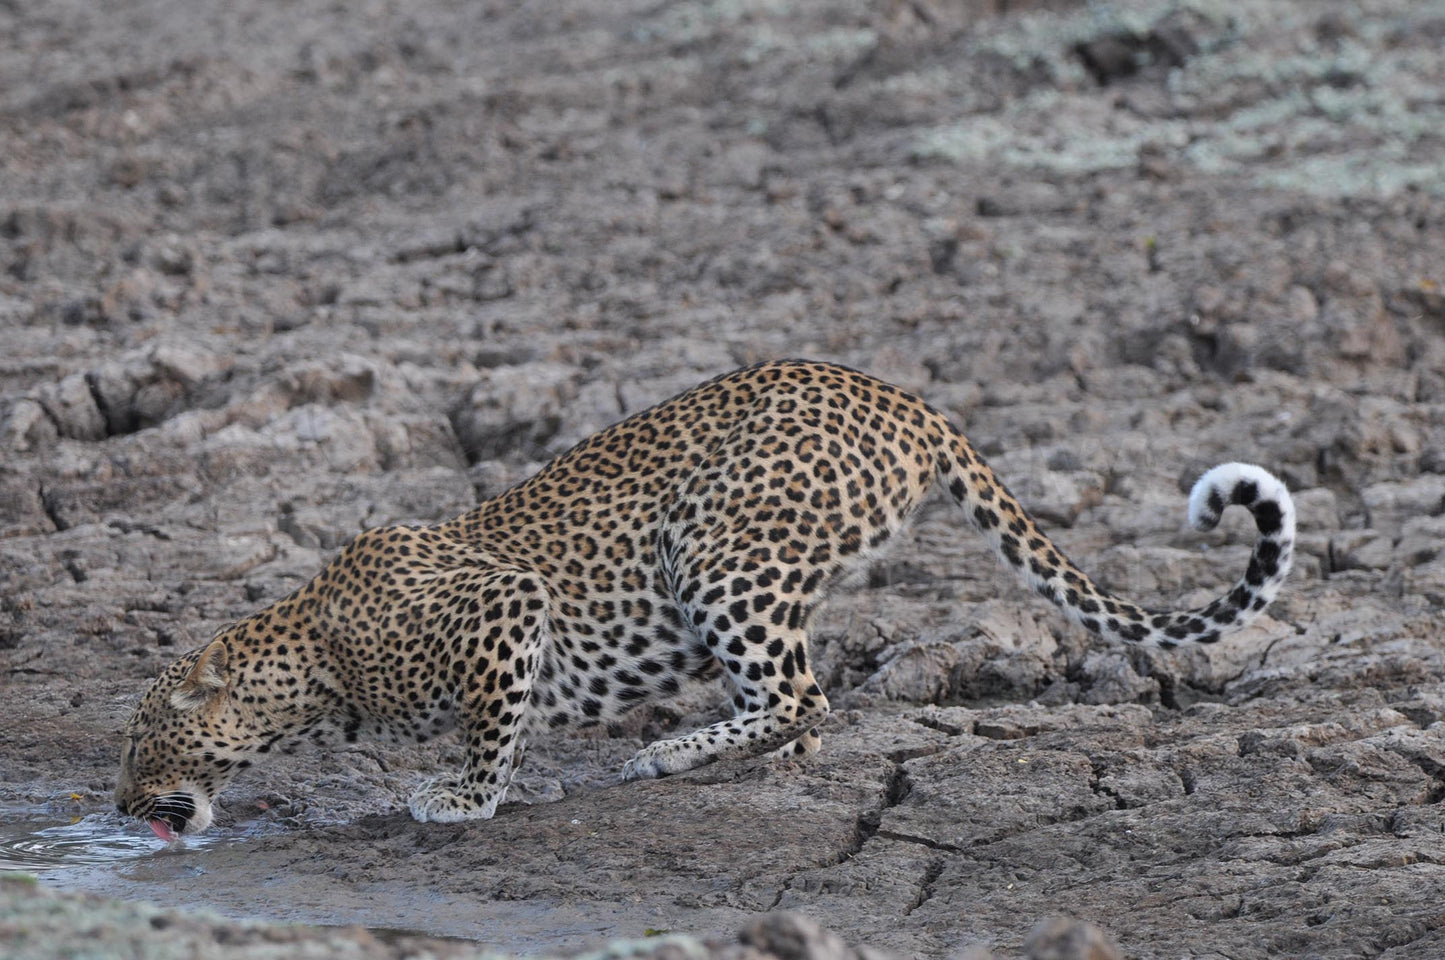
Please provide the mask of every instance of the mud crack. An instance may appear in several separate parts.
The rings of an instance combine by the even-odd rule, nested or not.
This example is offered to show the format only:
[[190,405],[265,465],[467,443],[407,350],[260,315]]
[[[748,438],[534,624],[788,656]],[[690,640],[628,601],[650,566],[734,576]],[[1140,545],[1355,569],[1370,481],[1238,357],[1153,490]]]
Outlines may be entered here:
[[45,485],[41,484],[38,489],[39,497],[44,513],[54,526],[56,531],[63,531],[69,528],[70,524],[61,515],[60,507],[54,496],[46,490]]
[[959,853],[965,852],[964,848],[957,845],[931,839],[926,837],[883,829],[879,829],[875,835],[881,838],[901,842],[911,843],[924,846],[930,849]]
[[1129,809],[1129,805],[1125,800],[1116,790],[1104,785],[1102,781],[1107,772],[1105,765],[1092,757],[1090,759],[1092,771],[1089,781],[1089,786],[1092,792],[1101,797],[1109,799],[1117,810]]
[[975,733],[977,723],[965,725],[950,723],[927,714],[910,716],[907,719],[923,727],[937,731],[949,736],[957,736]]
[[843,853],[838,862],[846,862],[858,853],[868,841],[879,834],[882,819],[886,811],[897,806],[912,792],[912,785],[902,761],[895,760],[891,771],[885,783],[880,804],[861,813],[857,818],[854,841]]
[[946,861],[945,857],[936,857],[929,862],[919,882],[919,892],[915,898],[903,911],[903,916],[908,916],[926,903],[934,896],[935,886],[945,867]]

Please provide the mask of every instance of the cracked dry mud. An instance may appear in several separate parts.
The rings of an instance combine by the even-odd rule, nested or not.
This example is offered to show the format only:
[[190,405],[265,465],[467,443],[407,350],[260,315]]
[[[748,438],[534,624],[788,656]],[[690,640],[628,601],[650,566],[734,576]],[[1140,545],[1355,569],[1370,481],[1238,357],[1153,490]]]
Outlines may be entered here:
[[[1110,588],[1154,607],[1201,602],[1242,570],[1251,533],[1243,516],[1204,536],[1184,528],[1184,489],[1203,467],[1228,458],[1265,463],[1296,491],[1301,531],[1295,576],[1258,626],[1214,648],[1166,653],[1108,647],[1075,630],[998,568],[955,509],[940,501],[819,615],[814,661],[835,708],[816,759],[712,767],[660,782],[620,783],[620,764],[647,739],[716,718],[720,697],[707,690],[606,732],[534,742],[511,797],[490,823],[417,825],[402,810],[412,784],[458,758],[455,743],[299,755],[243,776],[223,795],[219,831],[240,841],[44,875],[44,884],[282,923],[357,924],[473,939],[512,952],[573,951],[660,929],[730,940],[769,910],[803,913],[852,943],[906,956],[1075,955],[1024,943],[1039,920],[1061,914],[1099,925],[1129,957],[1445,956],[1445,298],[1445,4],[1438,2],[856,2],[296,3],[50,2],[0,6],[0,803],[8,814],[105,823],[124,716],[159,667],[227,622],[289,592],[363,527],[454,516],[608,422],[753,359],[803,355],[850,363],[918,392],[953,416],[1069,553]],[[9,883],[0,899],[0,936],[19,937],[49,900]],[[186,923],[133,914],[150,944],[178,943]],[[99,942],[127,943],[120,919]]]

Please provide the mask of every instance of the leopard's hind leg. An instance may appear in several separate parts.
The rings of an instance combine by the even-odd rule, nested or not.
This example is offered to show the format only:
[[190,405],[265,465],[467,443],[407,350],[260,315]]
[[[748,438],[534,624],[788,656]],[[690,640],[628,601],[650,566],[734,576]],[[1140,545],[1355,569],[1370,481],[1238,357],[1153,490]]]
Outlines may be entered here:
[[802,436],[794,423],[759,417],[744,424],[701,465],[671,509],[658,538],[663,575],[686,624],[721,666],[732,693],[736,716],[690,734],[648,745],[623,768],[628,779],[677,773],[713,761],[754,756],[773,751],[792,757],[816,752],[821,741],[816,728],[828,713],[828,701],[809,669],[807,627],[831,580],[889,537],[916,506],[932,480],[932,459],[906,427],[891,437],[898,450],[866,449],[845,431],[829,446]]
[[773,755],[778,760],[792,760],[805,758],[814,755],[820,750],[822,742],[819,728],[815,727],[806,733],[775,751]]
[[705,641],[724,666],[726,679],[734,694],[735,716],[684,736],[655,742],[639,751],[624,767],[624,776],[629,779],[671,775],[719,760],[742,759],[816,738],[815,727],[828,715],[828,701],[809,670],[806,659],[807,635],[802,629],[786,630],[756,622],[733,623],[728,614],[717,614],[726,625],[715,623],[707,631]]

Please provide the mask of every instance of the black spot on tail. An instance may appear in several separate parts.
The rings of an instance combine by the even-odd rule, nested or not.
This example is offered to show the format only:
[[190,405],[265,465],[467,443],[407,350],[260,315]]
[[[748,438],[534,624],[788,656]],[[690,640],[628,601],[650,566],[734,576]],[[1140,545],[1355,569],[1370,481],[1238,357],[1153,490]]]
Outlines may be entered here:
[[1257,526],[1260,533],[1266,536],[1272,536],[1278,533],[1282,526],[1282,513],[1278,503],[1271,500],[1259,504],[1254,511]]
[[1264,575],[1258,560],[1253,557],[1249,562],[1245,576],[1245,580],[1251,587],[1258,587],[1264,583]]
[[1260,565],[1267,576],[1273,576],[1277,572],[1280,553],[1280,547],[1278,543],[1271,541],[1265,541],[1258,544],[1255,553]]
[[1234,488],[1231,497],[1231,503],[1243,505],[1247,507],[1254,503],[1258,498],[1258,486],[1254,481],[1240,480]]
[[1147,628],[1141,623],[1132,623],[1122,627],[1118,632],[1120,636],[1127,641],[1132,642],[1139,642],[1145,639],[1148,634]]
[[1217,520],[1222,513],[1226,504],[1220,491],[1217,487],[1212,487],[1208,496],[1207,504],[1211,517]]

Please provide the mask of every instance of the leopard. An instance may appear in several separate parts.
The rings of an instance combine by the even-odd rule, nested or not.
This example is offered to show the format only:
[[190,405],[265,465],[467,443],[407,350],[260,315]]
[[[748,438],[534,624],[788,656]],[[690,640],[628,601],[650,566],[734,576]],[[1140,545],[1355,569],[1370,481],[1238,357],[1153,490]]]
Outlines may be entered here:
[[1152,610],[1111,594],[1067,558],[948,417],[913,393],[848,367],[817,361],[779,359],[724,374],[599,431],[548,463],[529,478],[444,523],[382,525],[357,534],[313,579],[263,609],[221,628],[208,643],[176,659],[150,684],[125,726],[116,807],[168,840],[209,827],[216,797],[236,775],[275,751],[355,742],[363,735],[408,744],[460,730],[464,761],[416,787],[407,808],[418,822],[490,819],[507,792],[527,739],[563,728],[611,724],[639,705],[675,698],[685,685],[721,678],[731,701],[731,717],[642,747],[622,768],[623,781],[670,776],[708,764],[767,755],[801,759],[817,752],[830,703],[813,672],[809,631],[831,584],[868,563],[937,488],[955,503],[1004,564],[1072,621],[1109,642],[1163,648],[1214,643],[1253,621],[1276,596],[1290,569],[1295,538],[1295,508],[1285,484],[1260,466],[1229,462],[1205,471],[1188,494],[1188,519],[1198,530],[1212,529],[1230,504],[1247,508],[1257,530],[1246,569],[1228,591],[1195,609]]

